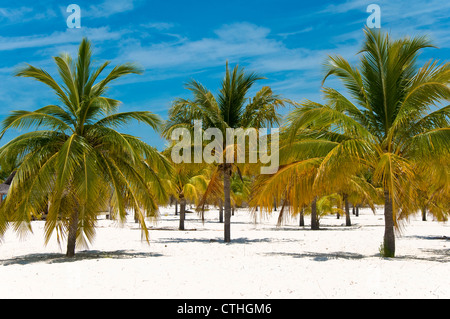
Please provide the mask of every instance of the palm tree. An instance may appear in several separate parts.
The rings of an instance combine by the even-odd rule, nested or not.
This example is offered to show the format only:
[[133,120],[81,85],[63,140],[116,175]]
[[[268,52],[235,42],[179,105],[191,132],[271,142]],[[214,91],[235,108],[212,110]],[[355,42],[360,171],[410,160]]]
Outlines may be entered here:
[[[316,218],[320,221],[321,218],[327,215],[334,214],[342,214],[346,212],[342,209],[343,203],[343,196],[339,194],[333,194],[329,195],[326,195],[316,200]],[[305,209],[305,214],[312,213],[312,209]]]
[[157,201],[163,199],[166,195],[157,174],[170,170],[170,163],[153,148],[136,137],[119,132],[115,129],[135,119],[157,130],[160,119],[150,112],[129,112],[117,113],[120,102],[105,96],[109,83],[125,75],[142,73],[140,69],[129,63],[117,66],[100,81],[100,76],[111,62],[106,62],[96,69],[92,69],[91,62],[92,53],[91,44],[87,39],[83,39],[79,47],[77,60],[73,60],[68,54],[62,54],[54,58],[62,83],[58,83],[49,73],[42,69],[28,65],[17,71],[16,76],[31,78],[47,85],[56,93],[60,105],[47,105],[35,111],[14,111],[3,121],[1,134],[12,128],[27,129],[34,127],[41,130],[28,132],[10,141],[0,149],[0,157],[17,163],[16,174],[6,199],[0,209],[0,235],[4,234],[8,225],[12,223],[16,231],[31,230],[31,217],[48,208],[48,213],[45,224],[45,238],[47,243],[55,229],[59,239],[67,237],[67,257],[74,257],[76,244],[86,244],[94,239],[96,219],[99,212],[111,203],[114,216],[125,222],[127,208],[135,209],[143,234],[148,242],[148,230],[145,223],[145,217],[157,214]]
[[194,164],[181,163],[179,164],[173,164],[174,169],[173,173],[168,181],[170,192],[173,193],[180,205],[180,209],[179,230],[183,230],[185,229],[184,225],[187,200],[197,203],[199,200],[202,194],[207,188],[207,176],[204,168]]
[[[295,151],[301,143],[297,142],[288,147],[286,143],[280,147],[280,163],[282,164],[276,173],[269,175],[258,175],[252,186],[249,205],[252,207],[260,207],[260,214],[271,213],[273,206],[273,198],[283,203],[279,216],[279,225],[287,209],[291,215],[296,216],[303,213],[305,206],[310,206],[311,218],[311,230],[319,230],[319,219],[317,215],[317,200],[319,196],[325,195],[319,184],[315,183],[315,178],[318,173],[321,164],[323,160],[323,156],[310,156],[311,154],[307,152],[307,146],[299,154]],[[283,137],[282,140],[287,141]]]
[[237,207],[242,206],[243,203],[248,201],[248,199],[250,192],[251,181],[250,177],[245,175],[241,176],[236,173],[231,176],[231,198],[233,206],[233,209]]
[[[320,228],[316,202],[322,197],[337,192],[343,188],[333,180],[340,180],[341,184],[349,179],[341,176],[331,177],[326,171],[329,154],[337,149],[340,140],[334,140],[317,132],[311,128],[303,128],[299,134],[299,129],[295,124],[300,111],[308,108],[305,106],[299,107],[295,104],[296,108],[289,113],[282,132],[280,151],[280,168],[275,174],[258,176],[253,186],[250,207],[260,206],[262,211],[270,213],[272,209],[273,197],[278,201],[288,203],[287,209],[290,214],[294,216],[304,213],[306,207],[310,207],[306,210],[311,213],[311,229],[316,231]],[[355,172],[356,165],[350,165],[345,168]],[[283,204],[279,221],[286,210]]]
[[[414,200],[417,192],[417,166],[433,159],[444,158],[449,155],[450,145],[450,130],[449,126],[450,106],[442,107],[440,103],[450,99],[450,63],[441,63],[431,60],[419,68],[416,63],[420,50],[433,46],[425,37],[405,38],[394,40],[389,35],[369,29],[365,29],[365,43],[361,51],[362,55],[358,65],[354,66],[341,56],[330,56],[325,66],[326,74],[324,81],[331,76],[335,76],[341,80],[348,94],[348,98],[333,88],[323,88],[325,104],[306,101],[297,109],[291,124],[293,133],[309,130],[338,145],[328,155],[326,172],[335,176],[330,180],[339,181],[338,175],[354,174],[355,171],[341,170],[344,163],[350,168],[354,165],[360,165],[372,171],[374,184],[382,187],[384,199],[385,233],[383,243],[383,255],[389,257],[395,256],[395,240],[394,229],[400,216],[405,216],[418,210]],[[316,142],[316,147],[325,142],[321,139]]]
[[[249,91],[257,81],[263,78],[253,73],[245,73],[243,68],[236,66],[231,72],[227,62],[225,76],[222,82],[220,90],[216,96],[199,82],[192,80],[185,86],[193,94],[193,100],[177,99],[173,104],[169,112],[169,120],[166,124],[164,131],[166,136],[170,136],[171,131],[176,128],[183,127],[191,129],[195,126],[193,120],[202,120],[203,130],[210,128],[218,128],[225,137],[227,128],[253,128],[258,129],[280,123],[280,115],[276,112],[277,108],[284,105],[285,101],[273,93],[269,87],[264,87],[251,98],[247,96]],[[223,148],[224,152],[218,156],[222,158],[222,163],[216,166],[216,171],[212,176],[206,195],[214,193],[213,189],[217,189],[219,179],[223,179],[224,209],[224,242],[230,242],[231,201],[230,197],[231,189],[231,177],[233,170],[237,170],[237,165],[225,161],[226,144],[224,139]]]
[[418,173],[417,186],[418,184],[417,195],[414,199],[416,204],[421,211],[423,221],[427,221],[427,214],[430,213],[435,218],[440,221],[446,221],[450,212],[450,208],[448,204],[450,201],[450,184],[449,180],[450,176],[450,171],[449,158],[444,159],[434,159],[414,168]]

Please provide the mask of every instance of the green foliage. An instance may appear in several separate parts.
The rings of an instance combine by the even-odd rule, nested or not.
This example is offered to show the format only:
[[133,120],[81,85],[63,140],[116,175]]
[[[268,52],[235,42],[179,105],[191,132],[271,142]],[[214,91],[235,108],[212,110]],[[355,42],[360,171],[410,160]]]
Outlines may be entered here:
[[274,176],[260,176],[255,184],[251,202],[252,206],[262,206],[269,210],[274,196],[279,200],[285,199],[289,201],[293,214],[297,214],[305,205],[309,205],[314,198],[338,192],[348,194],[350,198],[365,202],[372,206],[384,197],[383,192],[387,192],[392,200],[393,219],[396,226],[398,220],[418,211],[421,188],[427,188],[431,191],[422,198],[422,203],[432,198],[430,203],[437,215],[445,216],[448,212],[449,191],[448,186],[450,147],[450,107],[441,105],[450,99],[450,63],[430,60],[419,68],[417,61],[420,51],[432,46],[426,37],[393,39],[387,34],[366,28],[365,41],[358,64],[353,65],[340,56],[330,56],[326,62],[323,84],[331,75],[341,80],[347,94],[343,94],[332,88],[323,87],[324,104],[306,100],[301,102],[290,112],[284,125],[280,159],[282,166]]
[[54,58],[61,80],[60,84],[43,69],[28,65],[17,71],[16,76],[32,78],[50,87],[58,97],[60,104],[46,106],[34,111],[14,111],[2,122],[1,135],[11,129],[36,129],[12,140],[0,149],[0,157],[4,162],[15,163],[16,174],[7,197],[0,208],[0,235],[4,234],[10,223],[16,231],[31,230],[30,220],[48,209],[45,225],[45,238],[47,242],[56,229],[58,240],[66,237],[75,212],[78,216],[77,243],[86,245],[94,238],[97,215],[111,205],[113,209],[112,217],[125,221],[127,208],[136,209],[144,236],[148,241],[148,232],[144,218],[157,214],[157,203],[167,196],[158,175],[170,171],[170,163],[155,149],[134,136],[118,132],[117,128],[136,120],[156,129],[162,121],[152,112],[133,112],[117,113],[120,102],[105,96],[109,85],[115,80],[126,75],[143,73],[134,64],[125,64],[114,67],[103,79],[99,78],[110,62],[106,62],[96,69],[91,67],[92,55],[90,42],[84,38],[79,47],[78,56],[75,61],[66,53]]
[[[227,62],[225,75],[218,93],[215,95],[200,83],[194,80],[187,83],[186,87],[192,94],[192,99],[176,99],[169,111],[169,118],[163,127],[163,134],[166,138],[170,138],[172,131],[177,128],[186,128],[193,132],[194,126],[194,120],[202,120],[202,129],[215,128],[219,129],[225,138],[227,128],[248,128],[252,127],[258,129],[280,123],[281,117],[277,112],[277,108],[283,106],[287,101],[274,94],[270,88],[264,87],[251,98],[247,97],[249,92],[256,82],[263,78],[253,73],[248,73],[237,66],[231,71]],[[215,203],[222,195],[224,200],[225,214],[225,230],[229,224],[229,217],[231,213],[231,188],[227,186],[233,171],[239,169],[237,165],[226,163],[226,141],[224,137],[223,153],[217,155],[223,159],[223,164],[217,165],[212,173],[206,190],[199,204],[198,210],[202,212],[209,197]],[[235,202],[240,200],[240,196],[235,196]],[[229,234],[224,237],[229,240]]]

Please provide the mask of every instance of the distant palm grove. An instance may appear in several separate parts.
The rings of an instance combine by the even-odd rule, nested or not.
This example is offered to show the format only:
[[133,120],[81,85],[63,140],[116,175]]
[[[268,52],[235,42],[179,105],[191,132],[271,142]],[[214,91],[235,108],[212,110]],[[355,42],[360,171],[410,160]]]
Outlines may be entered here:
[[[262,76],[224,62],[225,73],[216,93],[193,79],[184,86],[192,98],[174,100],[165,121],[150,111],[118,112],[121,102],[108,96],[108,88],[118,78],[144,72],[132,62],[116,66],[106,74],[110,61],[94,67],[91,44],[86,38],[81,41],[76,59],[65,53],[53,58],[58,72],[58,78],[35,66],[27,65],[16,72],[14,76],[31,78],[44,84],[56,94],[58,104],[44,106],[34,111],[13,111],[1,124],[1,138],[8,130],[23,129],[27,132],[4,143],[0,150],[1,177],[9,187],[0,205],[0,236],[4,235],[9,227],[20,233],[31,231],[32,220],[44,219],[46,243],[56,231],[56,239],[67,244],[66,257],[73,257],[77,247],[85,247],[94,239],[98,215],[106,213],[109,218],[124,221],[131,212],[140,226],[144,240],[149,241],[148,218],[158,219],[158,207],[174,202],[179,218],[179,229],[184,231],[187,204],[195,205],[197,213],[204,217],[205,210],[213,206],[218,207],[221,221],[224,225],[224,243],[232,242],[232,213],[238,208],[248,206],[254,214],[271,214],[278,208],[279,224],[288,216],[298,216],[302,227],[306,215],[311,221],[311,229],[320,231],[320,217],[326,214],[345,215],[346,226],[352,226],[351,210],[380,207],[384,210],[385,231],[379,249],[382,257],[395,257],[395,233],[401,222],[413,214],[432,215],[439,221],[447,221],[450,210],[450,104],[450,63],[431,60],[419,65],[418,60],[421,50],[434,46],[426,37],[407,37],[394,40],[389,34],[367,28],[357,64],[351,64],[343,56],[329,56],[323,66],[322,101],[295,101],[277,94],[269,87],[256,88]],[[194,120],[202,123],[202,131],[215,127],[225,134],[226,128],[280,128],[279,169],[275,174],[260,175],[261,163],[231,163],[225,160],[228,152],[238,153],[239,144],[220,145],[222,151],[212,150],[221,163],[175,163],[171,158],[171,151],[176,142],[171,139],[172,132],[179,127],[194,131]],[[120,132],[121,128],[134,121],[144,123],[167,139],[167,148],[161,152],[134,136]],[[342,85],[339,90],[326,86],[329,78],[339,79]],[[283,108],[289,105],[292,110],[283,116]]]

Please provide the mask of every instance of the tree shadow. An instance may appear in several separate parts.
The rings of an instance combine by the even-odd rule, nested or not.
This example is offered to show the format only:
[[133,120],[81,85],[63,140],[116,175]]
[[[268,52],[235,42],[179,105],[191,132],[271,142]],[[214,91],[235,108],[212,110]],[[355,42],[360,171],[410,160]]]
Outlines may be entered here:
[[232,239],[230,243],[224,242],[223,238],[215,237],[217,238],[172,238],[158,239],[157,243],[167,244],[165,243],[192,243],[192,242],[208,244],[212,243],[216,243],[229,245],[238,244],[266,243],[271,242],[281,242],[279,241],[288,242],[298,242],[299,240],[269,238],[255,238],[251,239],[247,237],[243,237]]
[[285,256],[295,258],[311,258],[315,261],[321,262],[330,260],[341,259],[353,260],[362,259],[371,256],[366,256],[361,254],[346,252],[338,251],[340,252],[322,253],[312,252],[294,253],[278,252],[264,253],[264,255],[273,256]]
[[396,256],[395,259],[414,260],[429,261],[445,263],[450,262],[450,249],[446,248],[447,249],[422,249],[420,250],[427,254],[418,256],[412,255],[408,255]]
[[423,239],[426,240],[439,240],[450,241],[450,237],[444,236],[429,236],[413,235],[409,235],[407,236],[402,236],[405,238]]
[[11,265],[25,265],[42,262],[50,264],[57,263],[64,263],[75,262],[83,260],[88,260],[103,259],[107,258],[112,259],[121,259],[142,258],[159,257],[164,255],[157,253],[150,253],[121,250],[113,251],[103,251],[92,250],[88,251],[82,251],[76,253],[75,257],[71,258],[66,257],[65,254],[53,253],[47,253],[31,254],[15,257],[10,259],[0,260],[0,265],[6,266]]
[[428,261],[444,263],[450,262],[450,249],[421,249],[426,254],[417,256],[418,255],[398,255],[393,258],[382,257],[379,253],[372,255],[364,255],[356,253],[344,252],[340,251],[327,253],[313,252],[293,253],[279,252],[275,252],[265,253],[261,255],[274,256],[285,256],[295,258],[310,258],[316,261],[320,261],[320,262],[339,259],[354,260],[377,257],[386,260],[413,260]]

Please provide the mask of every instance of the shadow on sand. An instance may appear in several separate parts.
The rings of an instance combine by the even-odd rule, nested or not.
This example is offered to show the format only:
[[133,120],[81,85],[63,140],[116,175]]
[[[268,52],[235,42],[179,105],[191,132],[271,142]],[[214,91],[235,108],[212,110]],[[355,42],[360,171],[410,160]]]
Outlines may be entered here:
[[404,255],[396,257],[394,258],[396,259],[409,260],[415,260],[430,261],[446,263],[450,262],[450,249],[446,248],[442,249],[421,249],[421,251],[425,253],[424,255],[416,256],[408,255]]
[[223,238],[218,237],[214,238],[161,238],[154,242],[163,244],[170,243],[178,244],[176,243],[203,243],[205,244],[216,243],[228,245],[241,244],[263,243],[278,242],[296,242],[300,241],[296,239],[272,238],[253,238],[243,237],[231,239],[231,243],[225,243]]
[[391,261],[400,260],[418,260],[425,261],[440,262],[445,263],[450,262],[450,249],[422,249],[426,254],[418,256],[414,255],[398,255],[393,258],[389,258],[381,257],[380,254],[370,255],[364,255],[356,253],[338,251],[338,252],[323,253],[317,252],[288,253],[284,252],[275,252],[265,253],[262,255],[273,256],[283,256],[295,258],[310,258],[314,260],[320,262],[339,259],[354,260],[377,257],[386,260],[393,260]]
[[429,236],[411,235],[413,236],[409,235],[411,236],[404,236],[404,238],[420,239],[423,240],[437,240],[450,241],[450,237],[444,236]]
[[345,252],[341,252],[323,253],[310,252],[296,253],[274,252],[269,253],[265,253],[264,255],[273,256],[285,256],[295,258],[311,258],[315,261],[326,261],[334,259],[349,259],[347,260],[360,259],[364,258],[371,257],[360,254]]
[[142,258],[159,257],[164,255],[157,253],[128,251],[124,250],[110,251],[101,251],[92,250],[86,251],[77,252],[74,258],[68,258],[63,254],[53,253],[31,254],[15,257],[10,259],[0,260],[0,265],[4,266],[13,265],[24,265],[43,262],[48,264],[57,263],[66,263],[92,259],[92,260],[109,258],[112,259],[121,259]]

